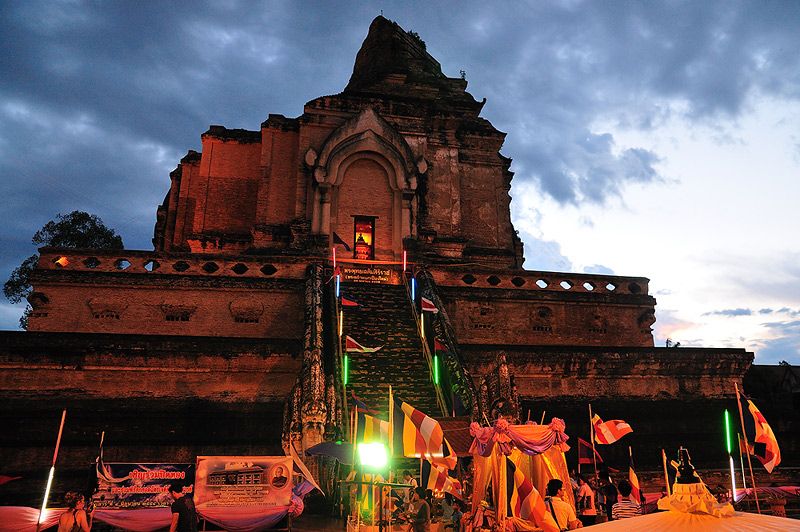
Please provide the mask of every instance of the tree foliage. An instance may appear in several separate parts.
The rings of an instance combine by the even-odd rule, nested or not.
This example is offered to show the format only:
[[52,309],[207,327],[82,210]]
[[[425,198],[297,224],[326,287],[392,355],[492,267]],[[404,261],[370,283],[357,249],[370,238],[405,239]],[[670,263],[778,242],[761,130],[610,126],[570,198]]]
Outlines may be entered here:
[[[108,228],[98,216],[81,211],[74,211],[66,215],[58,214],[55,220],[51,220],[35,233],[31,242],[38,247],[56,247],[82,249],[123,249],[123,240],[113,229]],[[25,259],[12,273],[3,286],[3,293],[11,303],[19,303],[29,296],[32,290],[30,278],[38,263],[39,255],[35,254]],[[31,309],[29,305],[20,320],[20,325],[23,329],[27,328],[27,319]]]
[[33,245],[81,249],[123,249],[123,240],[114,230],[107,227],[98,216],[80,211],[74,211],[66,215],[57,214],[57,220],[51,220],[35,233],[32,239]]

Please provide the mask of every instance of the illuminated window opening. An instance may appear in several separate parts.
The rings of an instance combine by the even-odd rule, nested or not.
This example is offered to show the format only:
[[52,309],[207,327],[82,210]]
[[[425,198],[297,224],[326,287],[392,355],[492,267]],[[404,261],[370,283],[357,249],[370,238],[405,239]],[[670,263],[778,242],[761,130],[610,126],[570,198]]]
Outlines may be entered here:
[[374,260],[375,217],[359,216],[354,216],[354,258],[362,260]]

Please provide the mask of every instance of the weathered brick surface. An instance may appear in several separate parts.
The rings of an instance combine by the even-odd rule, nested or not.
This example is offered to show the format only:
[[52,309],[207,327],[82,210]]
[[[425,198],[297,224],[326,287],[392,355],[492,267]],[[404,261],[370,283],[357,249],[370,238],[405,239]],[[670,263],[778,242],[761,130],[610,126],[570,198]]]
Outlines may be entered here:
[[352,247],[354,246],[354,215],[371,216],[376,217],[375,224],[376,241],[375,258],[379,260],[394,260],[398,259],[392,249],[393,233],[393,220],[395,207],[393,195],[388,182],[389,178],[383,168],[372,160],[360,160],[348,167],[342,184],[334,197],[333,210],[338,214],[332,222],[333,230]]
[[[201,336],[217,336],[297,339],[303,336],[304,290],[305,264],[285,261],[273,264],[250,257],[231,261],[223,257],[171,256],[132,251],[80,253],[73,250],[42,252],[42,265],[36,276],[36,289],[43,299],[30,319],[29,330],[37,331],[83,332]],[[145,263],[158,261],[158,269],[146,271]],[[85,263],[92,258],[99,263],[90,269]],[[62,267],[53,262],[62,257],[68,262]],[[117,265],[123,260],[129,264],[123,271]],[[260,270],[266,266],[274,268],[265,273]],[[175,270],[181,265],[186,266],[184,271]]]
[[0,504],[35,505],[45,481],[62,408],[68,410],[53,493],[56,498],[68,489],[81,489],[86,485],[88,464],[95,462],[101,431],[105,431],[105,458],[109,461],[136,462],[193,462],[198,454],[281,454],[279,433],[273,428],[280,425],[283,402],[300,367],[300,341],[273,341],[227,338],[87,334],[2,332],[0,338],[0,424],[0,456],[6,473],[24,477],[0,489]]

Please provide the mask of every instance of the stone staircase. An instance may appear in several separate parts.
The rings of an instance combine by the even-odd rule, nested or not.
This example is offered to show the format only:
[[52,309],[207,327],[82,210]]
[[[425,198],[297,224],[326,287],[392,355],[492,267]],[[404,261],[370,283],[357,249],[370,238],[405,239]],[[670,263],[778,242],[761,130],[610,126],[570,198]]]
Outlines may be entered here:
[[388,386],[392,385],[395,395],[432,417],[438,417],[442,415],[437,403],[435,389],[430,377],[405,287],[401,285],[376,285],[353,283],[342,283],[341,295],[358,303],[358,307],[344,309],[344,335],[349,335],[365,347],[385,346],[377,353],[348,353],[350,364],[348,394],[352,391],[368,406],[380,413],[378,417],[388,420]]

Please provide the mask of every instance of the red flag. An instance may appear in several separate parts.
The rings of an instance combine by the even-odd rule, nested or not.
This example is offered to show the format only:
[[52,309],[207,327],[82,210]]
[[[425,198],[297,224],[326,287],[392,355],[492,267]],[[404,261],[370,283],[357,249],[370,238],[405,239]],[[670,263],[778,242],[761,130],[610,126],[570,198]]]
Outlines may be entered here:
[[348,299],[343,296],[341,298],[341,305],[344,307],[358,307],[359,305],[358,303],[352,300]]
[[[579,464],[593,464],[592,453],[592,447],[591,443],[586,441],[581,438],[578,438],[578,458]],[[603,463],[602,458],[596,450],[594,452],[596,459],[598,463]]]
[[424,297],[421,297],[421,307],[422,311],[431,312],[435,314],[439,312],[439,310],[432,301]]
[[350,336],[346,336],[345,341],[346,352],[352,352],[371,353],[379,351],[383,346],[375,347],[365,347],[357,342]]
[[629,424],[622,420],[612,420],[605,422],[596,414],[592,417],[592,423],[594,427],[595,437],[595,442],[601,444],[610,444],[616,442],[625,435],[633,431]]
[[23,478],[20,476],[14,476],[0,475],[0,485],[10,482],[14,480],[17,480]]
[[438,340],[438,338],[434,338],[434,346],[436,351],[445,352],[449,352],[449,350],[447,346]]
[[781,455],[777,440],[771,428],[764,417],[751,400],[747,399],[748,409],[752,415],[755,423],[755,439],[752,445],[753,450],[752,453],[764,466],[770,474],[781,461]]

